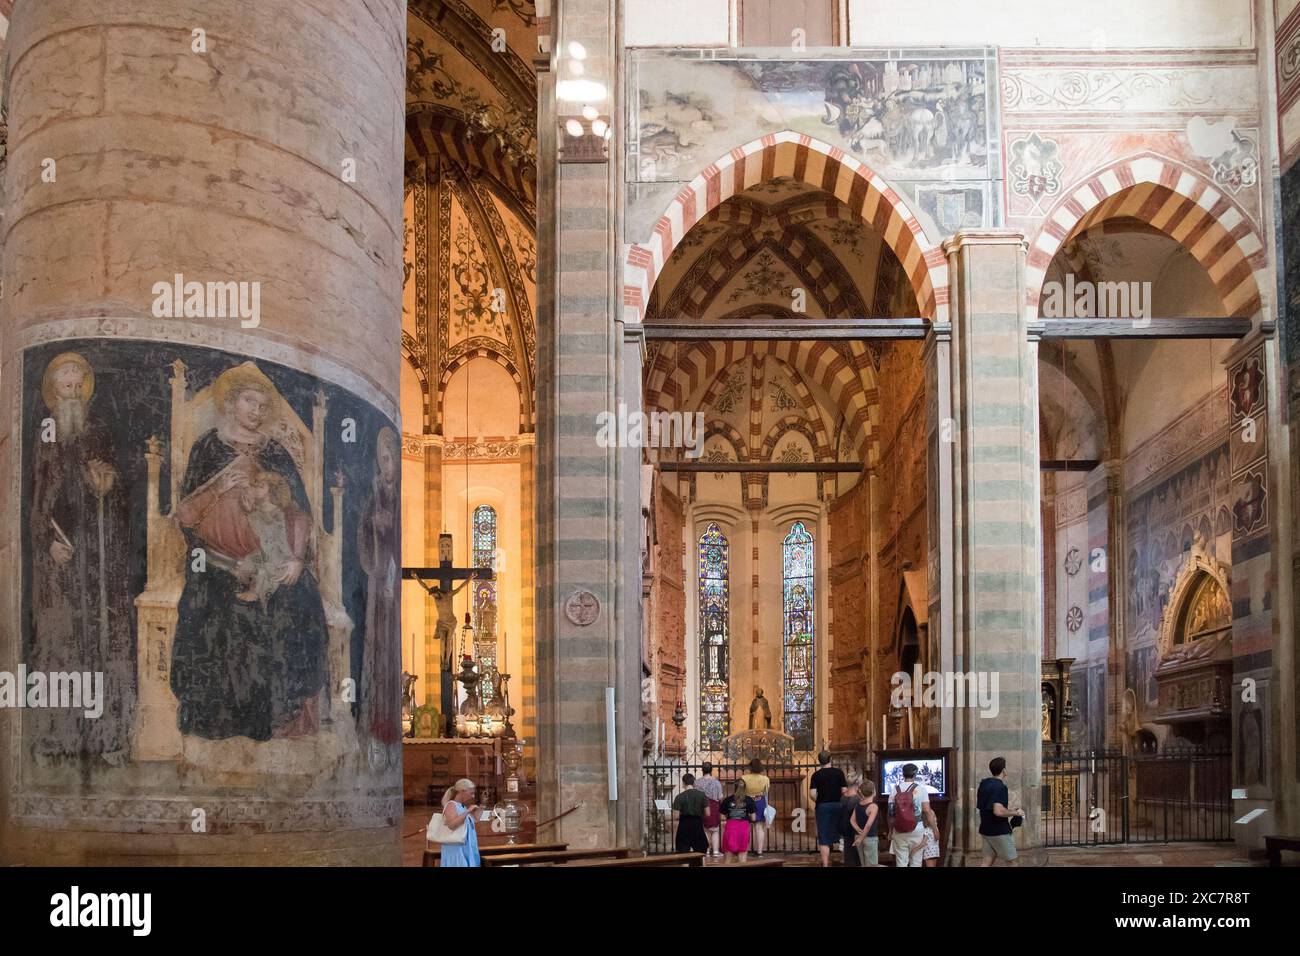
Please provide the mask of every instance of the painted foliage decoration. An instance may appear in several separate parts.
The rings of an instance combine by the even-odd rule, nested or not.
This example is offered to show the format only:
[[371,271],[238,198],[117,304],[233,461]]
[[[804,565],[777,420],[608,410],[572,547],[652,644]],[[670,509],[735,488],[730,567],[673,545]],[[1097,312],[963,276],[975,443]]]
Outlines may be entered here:
[[785,732],[793,737],[795,750],[808,751],[814,748],[814,646],[814,600],[815,596],[813,538],[802,521],[795,521],[783,542],[783,715]]
[[730,731],[729,704],[729,547],[727,538],[716,523],[710,523],[700,537],[698,543],[698,564],[700,620],[700,747],[704,750],[718,750]]

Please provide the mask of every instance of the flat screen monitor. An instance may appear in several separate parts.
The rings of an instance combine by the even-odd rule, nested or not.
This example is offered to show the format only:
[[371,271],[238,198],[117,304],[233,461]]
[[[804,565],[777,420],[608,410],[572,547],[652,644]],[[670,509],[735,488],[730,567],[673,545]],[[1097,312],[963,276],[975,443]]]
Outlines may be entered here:
[[903,782],[903,767],[909,763],[915,764],[917,768],[916,781],[928,787],[931,795],[947,797],[947,762],[944,756],[913,756],[902,758],[885,758],[881,760],[881,793],[887,796],[897,791]]

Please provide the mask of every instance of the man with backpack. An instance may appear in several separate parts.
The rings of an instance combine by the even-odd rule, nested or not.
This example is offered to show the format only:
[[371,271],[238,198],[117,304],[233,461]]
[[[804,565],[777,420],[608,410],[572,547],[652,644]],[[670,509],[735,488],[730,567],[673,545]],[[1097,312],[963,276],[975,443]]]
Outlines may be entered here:
[[937,820],[929,803],[927,788],[923,786],[915,779],[918,769],[915,764],[909,763],[902,767],[902,781],[889,796],[888,810],[891,822],[891,850],[897,867],[923,867],[924,830],[919,821],[938,830]]

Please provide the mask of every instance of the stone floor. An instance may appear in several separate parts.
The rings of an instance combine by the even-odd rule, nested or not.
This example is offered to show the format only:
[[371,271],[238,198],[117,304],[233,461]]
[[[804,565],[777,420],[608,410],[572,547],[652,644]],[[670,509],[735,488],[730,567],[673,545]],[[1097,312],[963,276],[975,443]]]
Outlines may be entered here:
[[1143,844],[1097,847],[1050,848],[1047,852],[1047,866],[1157,867],[1164,866],[1195,867],[1238,867],[1265,866],[1267,861],[1250,859],[1234,844],[1212,843],[1182,843],[1178,844]]
[[[1238,867],[1265,866],[1265,861],[1247,859],[1234,844],[1196,843],[1175,844],[1142,844],[1117,846],[1054,848],[1047,850],[1047,867],[1155,867],[1168,866],[1191,867]],[[421,806],[407,806],[403,831],[403,866],[421,866],[425,843],[424,832],[432,810]],[[818,866],[819,860],[815,853],[788,854],[785,858],[785,866]],[[504,842],[504,838],[480,831],[480,843],[485,844]],[[1300,855],[1284,855],[1284,866],[1300,866]],[[706,865],[715,865],[715,861],[706,861]],[[837,865],[839,854],[834,854]]]

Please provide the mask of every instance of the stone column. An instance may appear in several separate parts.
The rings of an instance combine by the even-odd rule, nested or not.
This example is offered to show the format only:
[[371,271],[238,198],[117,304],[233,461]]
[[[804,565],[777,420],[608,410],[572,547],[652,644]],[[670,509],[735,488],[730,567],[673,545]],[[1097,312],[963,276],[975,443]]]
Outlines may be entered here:
[[1104,463],[1106,479],[1107,539],[1104,551],[1099,555],[1096,549],[1091,549],[1087,559],[1090,573],[1096,573],[1097,558],[1104,557],[1107,601],[1108,655],[1106,677],[1106,711],[1104,723],[1106,747],[1114,749],[1126,749],[1129,743],[1123,728],[1123,698],[1128,687],[1127,672],[1125,610],[1128,590],[1126,566],[1127,558],[1124,507],[1123,459],[1111,459]]
[[[424,435],[424,492],[425,496],[424,521],[424,566],[429,567],[437,565],[439,561],[438,551],[439,535],[445,530],[443,512],[443,467],[445,435]],[[442,691],[443,669],[441,664],[442,650],[436,637],[437,609],[433,598],[425,592],[425,607],[424,664],[426,677],[424,689],[425,703],[438,709],[441,727],[433,727],[433,734],[440,737],[445,735],[449,715],[443,713]]]
[[517,734],[526,740],[526,773],[531,780],[536,773],[536,663],[534,638],[536,625],[535,598],[536,572],[535,493],[536,445],[535,433],[519,435],[520,473],[520,510],[521,522],[520,537],[521,609],[520,662],[512,678],[511,703],[517,712],[514,722]]
[[[951,512],[939,512],[940,538],[931,552],[951,553],[953,601],[937,623],[951,629],[941,637],[942,659],[958,672],[975,673],[990,688],[997,677],[996,713],[971,705],[953,708],[953,744],[957,749],[957,770],[953,787],[954,860],[958,865],[977,862],[981,854],[974,803],[975,789],[991,758],[1004,755],[1008,763],[1007,785],[1028,816],[1018,841],[1031,860],[1039,846],[1041,610],[1041,547],[1036,360],[1036,344],[1029,341],[1024,305],[1024,238],[1009,230],[958,233],[944,244],[952,272],[951,340],[947,347],[950,388],[937,394],[940,451],[939,506],[946,504],[944,472],[951,475]],[[944,444],[943,411],[951,412],[955,442]],[[948,571],[939,567],[940,592],[947,587]],[[942,369],[934,369],[933,379],[942,386]]]
[[1054,475],[1044,475],[1041,514],[1043,546],[1043,589],[1044,597],[1042,619],[1044,636],[1042,644],[1044,660],[1054,660],[1057,656],[1057,638],[1055,625],[1057,606],[1057,569],[1056,484]]
[[[372,745],[343,695],[366,618],[342,596],[341,578],[365,587],[355,537],[343,534],[344,514],[359,516],[372,491],[379,429],[397,432],[400,349],[405,3],[371,0],[363,18],[347,0],[126,0],[109,4],[45,0],[21,5],[8,32],[9,149],[0,388],[0,669],[79,659],[105,669],[105,695],[117,711],[50,734],[45,712],[0,710],[0,862],[53,864],[278,863],[397,864],[402,816],[400,744]],[[272,700],[269,739],[259,739],[261,715],[233,720],[215,695],[170,696],[177,642],[200,621],[177,618],[183,591],[203,587],[174,521],[183,483],[214,475],[191,450],[207,435],[216,462],[226,452],[212,427],[242,415],[245,430],[262,432],[258,464],[291,480],[294,512],[312,523],[316,545],[295,582],[294,607],[325,612],[303,657],[304,681],[295,696],[253,673]],[[37,514],[36,459],[55,455],[71,467],[101,460],[113,482],[104,490],[97,537],[93,504],[66,533],[79,544],[60,572],[51,558],[51,522]],[[76,444],[76,426],[43,446],[33,426],[51,413],[42,379],[62,361],[83,374],[70,386],[96,445]],[[68,629],[44,605],[58,602],[58,575],[104,613]],[[400,670],[399,627],[377,649]],[[176,305],[166,302],[177,282],[205,284]],[[202,727],[239,725],[233,737]],[[91,501],[74,479],[66,494]],[[29,628],[23,600],[39,603]]]
[[[543,819],[582,805],[545,835],[580,847],[640,841],[640,621],[639,610],[640,450],[600,446],[601,417],[625,403],[630,414],[640,412],[642,384],[638,329],[623,329],[618,289],[619,123],[613,143],[568,134],[565,123],[583,124],[586,105],[609,117],[619,99],[615,42],[616,6],[609,0],[571,0],[555,11],[554,71],[540,78],[539,195],[554,194],[554,205],[539,208],[539,276],[554,277],[539,294],[538,412],[538,620],[539,802]],[[615,704],[613,728],[607,718],[607,694],[612,691]]]

